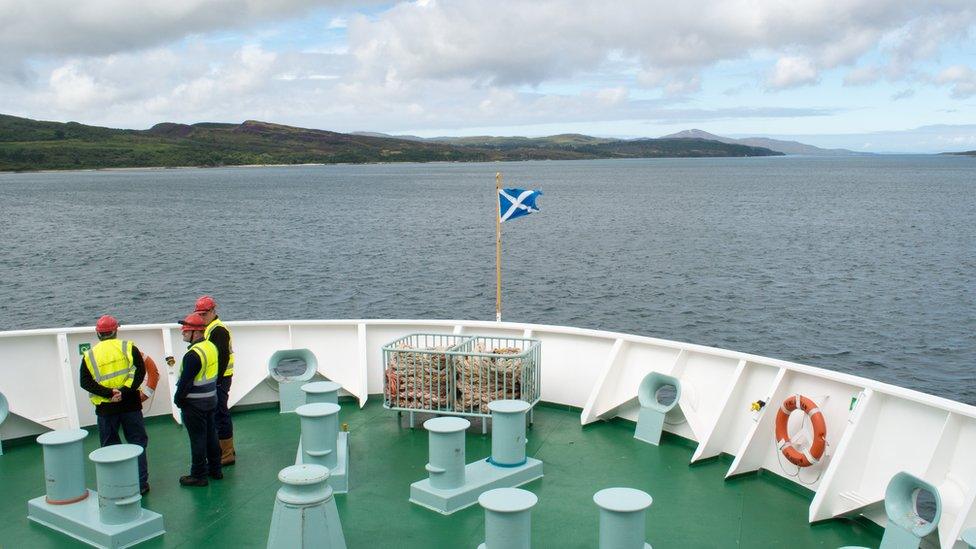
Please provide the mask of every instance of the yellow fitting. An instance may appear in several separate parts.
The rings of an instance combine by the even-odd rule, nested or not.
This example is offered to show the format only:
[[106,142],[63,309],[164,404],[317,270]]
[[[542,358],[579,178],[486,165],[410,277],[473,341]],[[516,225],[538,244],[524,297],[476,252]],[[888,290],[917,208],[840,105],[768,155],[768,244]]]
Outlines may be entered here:
[[342,423],[341,427],[341,431],[346,432],[348,432],[349,431],[349,427],[348,423]]

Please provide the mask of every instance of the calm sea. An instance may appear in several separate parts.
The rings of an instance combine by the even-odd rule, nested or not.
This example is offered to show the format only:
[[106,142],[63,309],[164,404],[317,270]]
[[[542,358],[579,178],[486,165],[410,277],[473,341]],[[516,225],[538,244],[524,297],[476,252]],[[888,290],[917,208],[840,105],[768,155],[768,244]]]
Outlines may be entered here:
[[543,189],[542,212],[504,225],[504,320],[623,331],[732,349],[849,372],[976,404],[976,158],[902,156],[898,157],[615,160],[486,164],[400,164],[17,174],[0,174],[0,330],[89,325],[102,313],[114,313],[125,323],[166,322],[182,318],[199,294],[214,294],[225,319],[386,318],[494,318],[494,173],[502,170],[508,185]]

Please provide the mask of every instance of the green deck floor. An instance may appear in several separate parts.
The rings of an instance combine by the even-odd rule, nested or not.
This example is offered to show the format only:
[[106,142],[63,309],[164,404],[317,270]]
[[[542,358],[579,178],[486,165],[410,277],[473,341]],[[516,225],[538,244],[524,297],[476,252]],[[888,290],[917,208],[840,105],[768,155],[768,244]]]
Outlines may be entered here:
[[[655,500],[647,515],[647,539],[656,549],[679,548],[837,547],[851,543],[876,547],[880,540],[874,531],[855,521],[830,521],[811,526],[806,523],[809,498],[761,473],[724,481],[728,463],[720,459],[689,467],[692,449],[678,438],[666,438],[659,448],[632,439],[633,424],[618,420],[580,428],[578,412],[539,406],[529,436],[528,454],[545,462],[545,477],[524,486],[538,495],[540,501],[531,514],[534,548],[596,548],[598,540],[598,512],[591,495],[603,487],[626,486],[646,490]],[[186,433],[165,417],[149,420],[149,459],[151,491],[144,499],[144,506],[165,516],[166,534],[139,547],[265,547],[279,469],[293,464],[299,433],[298,417],[278,414],[275,408],[234,413],[239,463],[225,470],[225,478],[205,488],[180,488],[176,479],[188,471],[189,453]],[[410,483],[426,477],[427,432],[398,426],[394,413],[385,410],[374,397],[362,411],[352,403],[343,403],[341,421],[350,425],[350,493],[336,497],[345,537],[349,548],[473,548],[483,540],[483,510],[475,506],[446,517],[407,502]],[[7,445],[0,460],[0,548],[59,548],[80,546],[77,542],[26,520],[27,500],[44,493],[42,453],[38,444]],[[473,427],[467,437],[467,461],[490,455],[490,440]],[[85,451],[95,450],[98,438],[91,427]],[[95,488],[94,466],[88,463],[88,486]]]

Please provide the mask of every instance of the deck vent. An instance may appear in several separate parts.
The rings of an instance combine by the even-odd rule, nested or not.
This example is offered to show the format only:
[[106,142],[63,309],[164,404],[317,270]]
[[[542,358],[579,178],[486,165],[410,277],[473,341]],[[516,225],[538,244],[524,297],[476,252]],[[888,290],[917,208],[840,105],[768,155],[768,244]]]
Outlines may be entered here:
[[678,405],[681,395],[681,383],[679,379],[656,372],[652,372],[644,378],[638,388],[637,394],[640,407],[637,425],[634,437],[639,440],[655,445],[659,444],[666,414]]
[[308,349],[290,349],[276,351],[269,360],[268,369],[270,377],[278,382],[280,407],[281,414],[294,412],[297,407],[305,403],[305,394],[300,388],[314,377],[318,367],[317,360],[314,354]]
[[941,500],[937,488],[931,484],[906,472],[900,472],[894,476],[887,486],[885,497],[885,510],[889,520],[880,547],[918,547],[922,539],[936,530],[941,516]]

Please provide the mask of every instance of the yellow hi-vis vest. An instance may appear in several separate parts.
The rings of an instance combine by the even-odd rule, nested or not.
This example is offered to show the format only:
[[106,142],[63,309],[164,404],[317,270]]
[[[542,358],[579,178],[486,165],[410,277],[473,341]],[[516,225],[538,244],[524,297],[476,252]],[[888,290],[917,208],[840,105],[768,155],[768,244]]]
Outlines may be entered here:
[[200,357],[201,367],[193,381],[193,386],[187,394],[187,398],[207,398],[216,396],[216,383],[218,372],[218,352],[216,346],[208,340],[201,340],[191,346],[188,352],[194,352]]
[[[109,389],[119,389],[123,387],[131,387],[134,380],[135,371],[132,342],[113,338],[101,341],[92,348],[85,354],[83,359],[88,370],[95,382]],[[112,400],[90,393],[90,400],[96,406],[102,403],[110,402]]]
[[224,377],[232,376],[234,368],[234,356],[232,338],[230,331],[220,320],[219,318],[215,318],[205,329],[204,334],[205,339],[209,340],[213,329],[219,326],[224,328],[228,334],[228,340],[229,356],[226,369],[225,368]]

